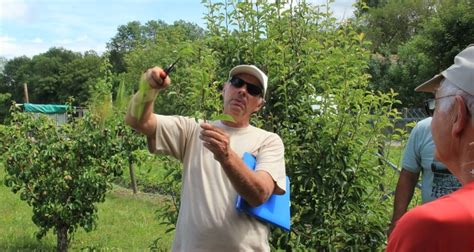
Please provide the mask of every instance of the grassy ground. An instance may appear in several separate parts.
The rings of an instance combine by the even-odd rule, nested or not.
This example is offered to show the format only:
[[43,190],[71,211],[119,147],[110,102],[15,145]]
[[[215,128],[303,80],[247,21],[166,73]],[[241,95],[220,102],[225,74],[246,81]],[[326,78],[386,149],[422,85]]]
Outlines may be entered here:
[[[140,193],[134,196],[129,190],[117,187],[108,194],[104,203],[98,205],[99,210],[98,215],[99,216],[97,229],[89,233],[81,229],[76,233],[74,239],[70,245],[70,251],[89,250],[109,251],[140,251],[149,250],[154,241],[159,238],[158,245],[158,250],[169,250],[173,234],[165,234],[166,227],[161,225],[155,216],[155,212],[162,200],[161,196]],[[40,241],[35,238],[34,233],[38,230],[31,220],[32,210],[25,202],[20,200],[19,195],[11,193],[10,188],[5,187],[3,182],[5,173],[3,167],[0,167],[0,198],[2,202],[0,206],[0,251],[53,251],[57,240],[52,232]]]

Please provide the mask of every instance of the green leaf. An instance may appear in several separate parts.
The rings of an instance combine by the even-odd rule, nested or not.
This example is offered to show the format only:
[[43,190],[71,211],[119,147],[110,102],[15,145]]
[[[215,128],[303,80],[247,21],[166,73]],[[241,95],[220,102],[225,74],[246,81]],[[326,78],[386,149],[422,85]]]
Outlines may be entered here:
[[228,114],[220,114],[215,116],[211,119],[214,121],[218,120],[222,121],[226,121],[235,123],[236,122],[232,116]]

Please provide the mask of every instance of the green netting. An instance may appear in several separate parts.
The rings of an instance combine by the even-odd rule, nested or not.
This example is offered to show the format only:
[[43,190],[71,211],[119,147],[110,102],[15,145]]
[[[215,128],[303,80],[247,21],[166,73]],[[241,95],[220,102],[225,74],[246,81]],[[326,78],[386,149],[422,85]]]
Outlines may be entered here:
[[61,114],[66,113],[68,107],[67,105],[63,105],[43,104],[37,104],[25,103],[23,104],[24,108],[24,112],[31,112],[49,114]]

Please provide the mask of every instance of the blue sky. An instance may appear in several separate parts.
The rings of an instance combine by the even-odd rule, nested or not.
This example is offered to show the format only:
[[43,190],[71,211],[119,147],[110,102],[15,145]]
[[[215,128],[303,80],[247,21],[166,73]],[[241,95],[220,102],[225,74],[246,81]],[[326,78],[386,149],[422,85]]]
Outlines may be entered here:
[[[116,33],[118,27],[132,21],[139,21],[143,24],[150,20],[162,20],[170,24],[180,19],[206,27],[202,18],[206,10],[199,0],[68,0],[0,0],[0,57],[12,58],[24,55],[30,57],[46,51],[51,47],[63,47],[72,51],[81,52],[92,50],[101,53],[105,50],[106,44]],[[352,16],[354,0],[336,0],[331,6],[335,16],[339,19]],[[325,4],[326,0],[308,0],[318,4]]]

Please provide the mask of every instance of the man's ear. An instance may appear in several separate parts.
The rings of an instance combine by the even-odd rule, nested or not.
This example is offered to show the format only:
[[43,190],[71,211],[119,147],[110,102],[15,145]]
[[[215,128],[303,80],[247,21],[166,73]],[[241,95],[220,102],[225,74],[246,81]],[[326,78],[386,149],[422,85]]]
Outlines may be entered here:
[[228,82],[224,83],[223,87],[222,85],[221,94],[223,98],[228,85],[227,83]]
[[455,96],[454,113],[454,119],[452,129],[452,135],[455,137],[461,137],[463,131],[466,127],[469,120],[468,110],[467,109],[464,99],[460,96]]
[[262,98],[260,98],[260,102],[253,112],[255,113],[259,111],[265,104],[265,100]]

